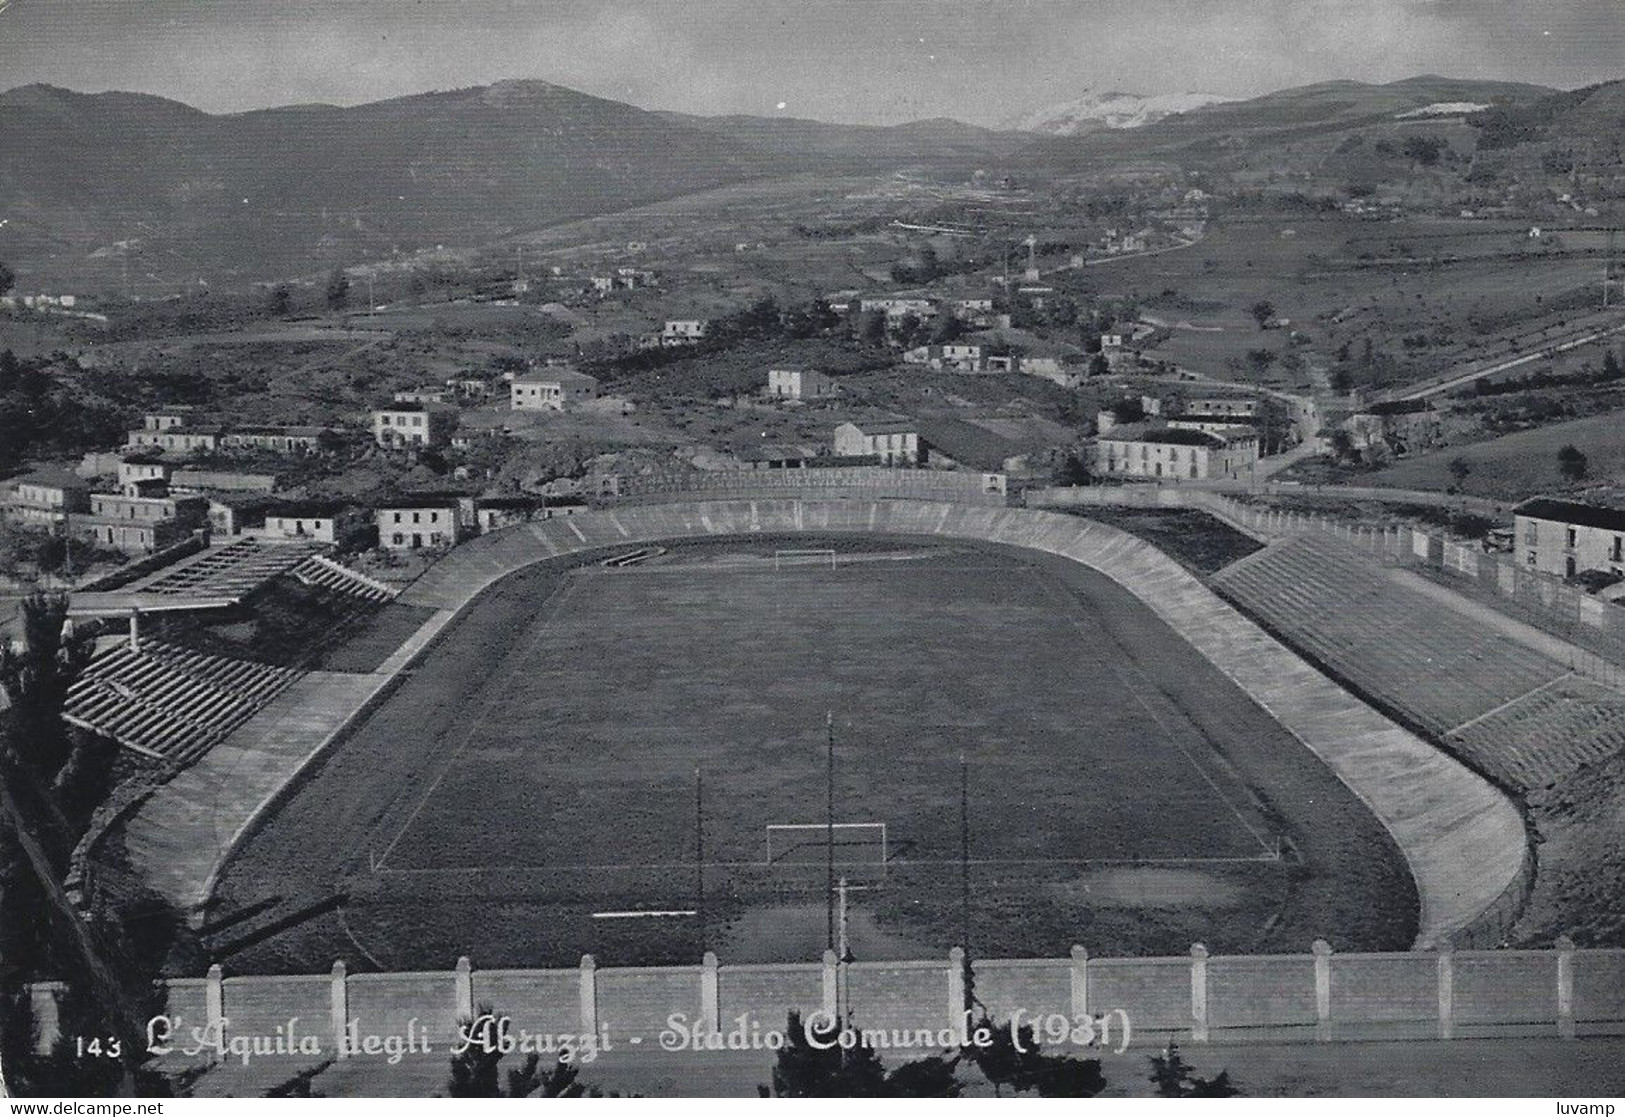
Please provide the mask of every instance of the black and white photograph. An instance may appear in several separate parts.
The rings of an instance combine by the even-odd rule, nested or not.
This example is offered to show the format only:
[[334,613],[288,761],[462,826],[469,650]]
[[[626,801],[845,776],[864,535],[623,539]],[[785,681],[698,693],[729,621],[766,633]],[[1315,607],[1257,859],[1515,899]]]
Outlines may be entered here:
[[1139,1108],[1158,1099],[1424,1099],[1452,1110],[1612,1116],[1625,1092],[1625,5],[1601,0],[0,0],[0,1096],[9,1112],[154,1117],[254,1099],[1072,1099]]

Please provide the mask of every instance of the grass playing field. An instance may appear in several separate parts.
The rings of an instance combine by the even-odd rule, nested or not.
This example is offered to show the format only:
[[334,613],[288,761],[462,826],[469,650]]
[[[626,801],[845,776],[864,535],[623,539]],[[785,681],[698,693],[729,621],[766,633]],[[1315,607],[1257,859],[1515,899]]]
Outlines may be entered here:
[[[653,563],[623,570],[543,563],[496,586],[228,865],[216,897],[219,912],[265,897],[344,889],[346,906],[233,959],[234,968],[285,969],[342,956],[363,965],[436,966],[467,952],[488,965],[568,964],[586,950],[613,964],[692,960],[701,942],[697,916],[594,919],[608,910],[704,911],[706,944],[732,961],[815,958],[825,939],[824,860],[803,850],[778,866],[766,865],[767,825],[825,821],[827,714],[834,716],[837,822],[886,823],[890,860],[882,867],[872,846],[840,851],[852,884],[852,940],[864,957],[936,955],[961,938],[960,755],[967,761],[972,934],[982,954],[1062,953],[1074,941],[1098,951],[1182,950],[1199,937],[1219,949],[1300,949],[1318,933],[1350,946],[1404,946],[1414,925],[1414,897],[1397,851],[1362,806],[1302,747],[1125,591],[1078,565],[1002,549],[798,539],[685,544]],[[840,560],[773,569],[776,547],[841,547]],[[696,873],[696,768],[703,782],[705,896]]]
[[[894,860],[951,861],[959,857],[959,757],[973,778],[976,859],[1019,861],[1254,857],[1268,851],[1261,820],[1244,817],[1245,793],[1195,759],[1206,750],[1199,729],[1158,702],[1094,610],[1042,572],[1015,562],[970,554],[862,561],[839,567],[687,564],[580,570],[561,583],[517,640],[509,671],[490,677],[466,720],[452,729],[450,762],[381,859],[384,868],[687,866],[694,864],[695,772],[703,776],[706,860],[724,863],[763,861],[769,823],[821,823],[826,815],[826,711],[834,716],[836,822],[886,823]],[[525,820],[498,847],[489,842],[498,819]],[[1125,789],[1155,785],[1156,796],[1125,796]]]

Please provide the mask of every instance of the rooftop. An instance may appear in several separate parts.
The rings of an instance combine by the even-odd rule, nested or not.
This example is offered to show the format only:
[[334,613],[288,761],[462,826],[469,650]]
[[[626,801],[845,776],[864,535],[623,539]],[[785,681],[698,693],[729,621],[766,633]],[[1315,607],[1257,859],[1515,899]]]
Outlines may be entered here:
[[887,434],[918,433],[919,424],[912,420],[893,420],[854,422],[850,424],[866,435]]
[[1625,510],[1598,506],[1549,498],[1533,498],[1514,508],[1515,515],[1601,529],[1625,532]]
[[477,500],[477,507],[481,509],[492,509],[501,510],[542,508],[549,502],[541,495],[519,495],[517,496],[502,496],[482,497]]
[[458,508],[463,500],[472,499],[468,494],[446,491],[413,491],[393,495],[378,502],[378,509],[424,508]]
[[266,509],[267,516],[286,518],[332,518],[344,512],[349,506],[346,502],[333,500],[282,501],[271,505]]
[[51,468],[42,468],[8,480],[5,484],[10,488],[25,484],[64,488],[88,489],[88,482],[70,470]]
[[1099,436],[1101,441],[1116,442],[1142,442],[1152,444],[1197,446],[1212,449],[1224,446],[1225,440],[1215,435],[1198,430],[1147,426],[1142,424],[1131,424],[1116,427]]
[[546,368],[523,373],[515,377],[514,383],[571,385],[586,386],[596,385],[600,382],[595,377],[572,369],[562,368]]

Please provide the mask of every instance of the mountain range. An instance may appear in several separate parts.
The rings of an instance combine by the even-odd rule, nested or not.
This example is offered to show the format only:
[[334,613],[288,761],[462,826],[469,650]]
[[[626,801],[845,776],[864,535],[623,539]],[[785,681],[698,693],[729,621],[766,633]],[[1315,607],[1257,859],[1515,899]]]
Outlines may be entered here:
[[1266,160],[1282,145],[1395,123],[1401,115],[1438,105],[1483,105],[1484,136],[1505,147],[1582,136],[1619,138],[1625,115],[1625,85],[1617,82],[1564,93],[1529,85],[1424,77],[1382,85],[1335,81],[1227,103],[1196,95],[1129,99],[1117,94],[1092,95],[1015,121],[1030,130],[986,129],[947,119],[877,127],[743,116],[703,117],[642,109],[540,81],[513,81],[345,107],[307,104],[218,116],[161,97],[118,92],[87,94],[36,84],[0,93],[0,254],[28,284],[103,286],[128,256],[137,276],[250,280],[301,274],[436,244],[475,245],[551,224],[742,182],[803,173],[883,173],[920,167],[963,178],[976,169],[1020,174],[1069,169],[1074,162],[1146,157],[1201,167],[1218,152]]

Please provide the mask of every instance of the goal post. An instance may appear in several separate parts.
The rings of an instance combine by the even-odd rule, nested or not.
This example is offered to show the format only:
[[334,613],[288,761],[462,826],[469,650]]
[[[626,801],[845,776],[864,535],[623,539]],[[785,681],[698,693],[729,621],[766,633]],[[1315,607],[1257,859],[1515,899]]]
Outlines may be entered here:
[[802,566],[811,565],[835,569],[837,562],[837,552],[833,549],[780,549],[774,551],[774,570],[780,570],[788,566]]
[[838,865],[885,865],[889,859],[887,823],[810,823],[806,824],[767,824],[767,863],[772,866],[825,864],[829,857],[832,836],[834,859]]

